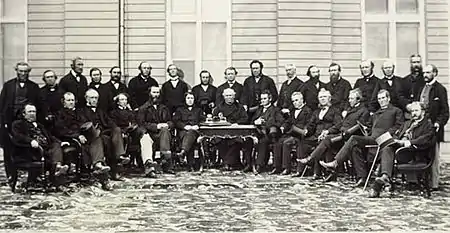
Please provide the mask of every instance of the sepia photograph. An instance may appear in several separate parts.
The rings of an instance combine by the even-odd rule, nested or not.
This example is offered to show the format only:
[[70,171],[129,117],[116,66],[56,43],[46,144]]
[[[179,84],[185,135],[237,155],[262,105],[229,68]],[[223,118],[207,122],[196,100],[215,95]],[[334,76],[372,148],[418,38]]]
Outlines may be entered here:
[[363,232],[450,232],[450,136],[448,92],[450,81],[450,0],[0,0],[0,232]]

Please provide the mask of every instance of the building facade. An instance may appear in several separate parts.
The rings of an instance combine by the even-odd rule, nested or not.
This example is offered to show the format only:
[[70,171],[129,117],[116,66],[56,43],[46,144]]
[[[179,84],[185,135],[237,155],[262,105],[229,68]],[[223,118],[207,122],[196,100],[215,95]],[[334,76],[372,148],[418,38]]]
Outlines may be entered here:
[[360,75],[358,65],[362,59],[372,59],[376,65],[376,72],[381,75],[380,66],[383,60],[391,58],[397,65],[397,74],[404,77],[409,71],[408,58],[411,53],[420,53],[426,63],[433,63],[440,68],[440,81],[447,84],[449,63],[449,6],[447,0],[2,0],[0,5],[1,11],[1,70],[3,82],[14,76],[13,65],[20,60],[26,60],[33,66],[32,77],[36,82],[42,82],[40,77],[45,69],[54,69],[60,76],[68,71],[71,59],[76,56],[85,58],[85,68],[98,67],[106,73],[113,65],[121,65],[126,76],[132,77],[138,73],[137,66],[140,61],[147,60],[153,67],[153,75],[160,81],[164,81],[166,76],[165,69],[169,63],[176,63],[184,69],[187,82],[192,84],[199,83],[198,73],[204,69],[212,71],[216,83],[222,82],[224,68],[231,65],[238,69],[240,81],[249,74],[249,61],[259,58],[265,65],[264,72],[276,79],[279,84],[285,79],[284,66],[287,62],[296,64],[300,76],[305,78],[306,69],[311,63],[320,66],[323,82],[328,80],[328,65],[333,61],[343,65],[342,75],[352,82]]

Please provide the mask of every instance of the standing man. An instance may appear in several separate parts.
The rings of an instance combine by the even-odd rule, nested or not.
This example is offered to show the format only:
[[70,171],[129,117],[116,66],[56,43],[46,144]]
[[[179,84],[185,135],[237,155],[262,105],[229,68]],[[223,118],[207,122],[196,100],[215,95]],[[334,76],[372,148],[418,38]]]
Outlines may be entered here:
[[374,62],[365,60],[360,63],[360,69],[362,77],[356,80],[354,87],[354,89],[358,88],[361,90],[362,94],[361,104],[365,105],[369,112],[374,113],[378,108],[378,106],[376,98],[372,98],[379,82],[379,78],[375,76],[373,71],[374,69]]
[[438,70],[436,66],[432,65],[428,65],[423,68],[423,73],[425,84],[421,91],[419,93],[420,102],[424,104],[427,111],[429,117],[437,133],[437,149],[436,153],[435,160],[432,167],[432,188],[437,190],[439,183],[439,165],[440,161],[439,156],[440,153],[439,148],[439,143],[444,141],[444,127],[449,119],[449,109],[447,97],[447,92],[445,87],[435,79],[438,74]]
[[209,71],[204,70],[200,72],[200,78],[201,84],[197,85],[192,88],[192,92],[195,98],[195,105],[200,108],[201,108],[204,114],[210,114],[212,113],[212,109],[215,107],[216,97],[217,88],[216,87],[212,85],[213,80],[211,75]]
[[341,67],[339,64],[335,63],[331,63],[329,67],[330,81],[330,82],[326,84],[326,89],[330,91],[332,95],[332,99],[331,101],[332,105],[338,109],[341,113],[347,106],[348,102],[348,96],[351,89],[351,87],[350,82],[341,77]]
[[86,77],[82,74],[84,65],[82,57],[77,57],[72,60],[70,72],[61,79],[59,83],[59,87],[62,93],[70,92],[75,94],[77,101],[77,107],[83,107],[86,105],[86,101],[84,97],[85,93],[88,89],[88,85]]
[[[170,64],[167,69],[167,73],[169,74],[169,80],[165,82],[162,86],[161,91],[161,95],[160,99],[162,104],[169,108],[170,116],[174,113],[177,108],[184,106],[184,97],[185,93],[189,90],[188,84],[179,78],[178,73],[178,68],[175,64]],[[158,92],[160,91],[158,87]],[[159,99],[159,93],[158,94]]]
[[[406,111],[406,105],[408,104],[408,100],[403,96],[402,83],[402,78],[394,75],[395,67],[394,63],[391,61],[385,61],[382,66],[382,70],[384,77],[378,82],[378,86],[375,88],[372,99],[376,99],[377,94],[379,90],[384,89],[388,91],[391,97],[391,104],[405,111]],[[377,101],[377,109],[380,107]]]
[[123,93],[128,93],[128,89],[125,84],[121,82],[121,72],[120,67],[116,66],[115,66],[110,69],[110,77],[111,77],[109,82],[105,83],[105,85],[108,97],[107,102],[108,102],[107,106],[107,110],[108,112],[115,108],[115,104],[113,98],[117,96],[118,94]]
[[277,106],[284,112],[290,111],[288,110],[292,108],[291,96],[292,94],[293,93],[300,90],[304,83],[297,77],[296,72],[296,68],[294,64],[286,64],[285,67],[287,79],[282,85],[280,90],[280,94],[277,102]]
[[321,88],[325,88],[326,84],[320,81],[320,72],[319,68],[315,65],[312,65],[308,67],[307,72],[306,74],[309,78],[301,88],[300,91],[302,93],[307,106],[313,111],[317,109],[319,105],[318,96],[319,91]]
[[129,93],[130,97],[130,104],[133,110],[137,109],[145,103],[148,99],[151,86],[158,86],[157,81],[153,78],[151,76],[152,67],[148,62],[144,61],[139,64],[138,68],[140,72],[140,74],[134,77],[129,81],[128,88]]
[[415,100],[419,98],[420,92],[425,84],[423,73],[422,60],[420,55],[418,54],[414,54],[410,56],[410,67],[411,73],[403,78],[403,82],[402,87],[403,96],[407,99],[408,102],[406,104],[412,103]]
[[[29,75],[31,68],[28,63],[20,62],[15,65],[16,77],[6,82],[3,86],[0,96],[0,127],[1,131],[0,133],[2,138],[1,143],[4,150],[5,169],[8,177],[9,177],[10,173],[9,169],[11,165],[10,154],[11,144],[10,146],[9,134],[11,131],[11,126],[12,122],[18,119],[21,111],[25,105],[29,103],[34,105],[37,109],[39,111],[42,105],[39,86],[34,82],[29,80]],[[38,117],[39,120],[42,117]]]
[[56,73],[52,70],[46,70],[43,74],[43,80],[45,84],[40,90],[40,94],[43,104],[43,115],[45,118],[45,123],[47,123],[47,129],[51,130],[57,111],[62,108],[62,101],[61,103],[62,94],[58,88],[58,86],[56,82],[57,78]]
[[234,90],[235,91],[235,95],[234,99],[239,102],[241,98],[243,90],[243,85],[236,81],[236,75],[238,74],[237,70],[233,67],[229,67],[225,69],[224,73],[226,81],[226,82],[221,85],[217,88],[216,95],[216,106],[218,106],[223,103],[224,103],[224,100],[223,93],[225,89],[230,88]]
[[97,106],[104,111],[108,111],[109,107],[109,99],[113,97],[110,94],[106,85],[107,84],[101,83],[102,79],[102,72],[99,68],[95,67],[94,67],[92,68],[91,68],[89,73],[91,78],[91,82],[88,86],[88,88],[96,90],[99,94],[99,98]]
[[254,114],[259,107],[260,101],[260,96],[263,91],[268,90],[273,98],[271,100],[274,104],[278,98],[278,94],[277,89],[274,82],[272,78],[263,74],[262,72],[264,67],[262,62],[258,60],[253,60],[250,64],[251,71],[252,75],[246,78],[244,82],[243,89],[243,94],[242,103],[248,112],[249,118],[250,120]]

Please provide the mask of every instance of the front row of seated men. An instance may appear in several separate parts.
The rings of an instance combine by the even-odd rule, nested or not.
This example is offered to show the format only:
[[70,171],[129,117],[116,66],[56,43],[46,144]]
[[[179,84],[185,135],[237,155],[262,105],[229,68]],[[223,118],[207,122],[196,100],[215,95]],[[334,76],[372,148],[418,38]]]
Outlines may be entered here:
[[[298,164],[293,176],[302,176],[308,163],[314,167],[313,180],[325,175],[325,181],[336,179],[336,169],[338,165],[352,158],[358,179],[355,186],[361,186],[368,174],[366,162],[370,160],[363,151],[365,145],[376,145],[375,139],[387,131],[399,138],[396,146],[411,146],[430,147],[435,130],[425,115],[425,107],[417,101],[410,105],[412,120],[404,124],[403,112],[390,104],[390,93],[384,89],[378,92],[378,103],[382,107],[371,116],[366,107],[361,104],[361,92],[358,88],[351,91],[349,97],[349,107],[342,113],[331,105],[331,93],[323,89],[318,93],[319,109],[312,111],[307,107],[301,93],[295,91],[291,96],[293,109],[281,110],[272,104],[272,97],[270,91],[262,91],[260,98],[261,104],[252,117],[251,122],[257,129],[258,145],[253,145],[251,141],[233,138],[215,141],[220,156],[226,170],[245,168],[245,172],[252,171],[257,174],[267,169],[271,149],[274,157],[274,169],[269,173],[287,175],[291,173],[291,149],[295,147]],[[149,100],[135,112],[129,107],[127,94],[120,94],[114,98],[118,107],[108,114],[97,108],[99,96],[97,91],[90,89],[85,93],[86,107],[80,109],[75,107],[76,100],[74,94],[68,92],[63,95],[63,108],[57,113],[53,136],[41,125],[36,122],[36,107],[26,104],[23,114],[23,118],[14,122],[12,133],[17,143],[25,145],[27,152],[43,151],[54,168],[54,175],[64,174],[72,166],[73,158],[63,158],[60,141],[78,140],[82,145],[82,164],[89,166],[94,175],[102,175],[102,187],[109,190],[108,177],[103,175],[109,173],[112,180],[122,180],[118,175],[118,164],[125,164],[129,162],[122,135],[129,134],[131,138],[129,147],[138,147],[146,168],[146,176],[156,178],[152,157],[153,150],[147,147],[153,143],[161,153],[160,162],[165,173],[173,173],[174,157],[186,159],[191,171],[194,165],[193,149],[199,135],[199,125],[205,118],[203,111],[194,105],[195,101],[192,91],[185,94],[185,106],[178,108],[172,117],[168,108],[160,102],[160,88],[155,86],[150,89]],[[224,102],[213,109],[213,115],[226,118],[231,124],[247,124],[247,115],[245,109],[235,98],[235,91],[229,87],[223,91]],[[394,147],[384,148],[381,152],[382,177],[376,180],[371,196],[378,196],[382,186],[388,183],[392,173]],[[181,140],[181,151],[172,156],[171,139],[173,135],[173,129],[176,129]],[[368,136],[361,135],[358,124],[367,125]],[[35,153],[22,153],[23,158],[38,160]],[[252,147],[256,147],[256,159],[252,154]],[[239,155],[242,149],[244,155],[242,163]]]

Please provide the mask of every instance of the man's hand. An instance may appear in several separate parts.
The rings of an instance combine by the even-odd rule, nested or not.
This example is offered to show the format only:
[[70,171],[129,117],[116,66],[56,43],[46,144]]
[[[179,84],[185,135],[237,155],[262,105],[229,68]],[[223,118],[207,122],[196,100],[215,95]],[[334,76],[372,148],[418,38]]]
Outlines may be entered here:
[[38,148],[39,147],[39,143],[35,140],[32,140],[31,143],[31,147],[34,148]]
[[81,144],[85,144],[87,141],[86,137],[84,135],[80,135],[78,138]]
[[216,105],[212,102],[207,105],[211,108],[214,108],[215,106]]
[[195,131],[199,130],[199,126],[197,125],[195,125],[190,128],[193,130],[197,130]]
[[191,130],[192,128],[192,126],[191,125],[187,125],[183,128],[186,130]]
[[281,111],[283,114],[290,113],[290,110],[286,108],[283,108]]
[[263,119],[259,118],[255,120],[254,123],[256,125],[262,125],[262,120]]
[[344,119],[347,115],[349,113],[345,110],[343,111],[342,112],[342,116]]
[[158,130],[164,128],[168,128],[169,127],[167,123],[159,123],[158,122],[157,127]]
[[283,126],[281,127],[280,128],[281,133],[284,133],[285,128]]
[[224,116],[222,112],[219,112],[218,115],[219,118],[223,118]]
[[327,136],[328,136],[329,132],[328,130],[323,130],[319,136],[318,139],[320,141],[324,140]]
[[437,123],[434,123],[434,127],[436,128],[436,132],[438,132],[440,128],[440,127],[439,123],[435,122]]
[[243,106],[246,112],[247,110],[248,112],[248,106],[247,105],[243,105]]

